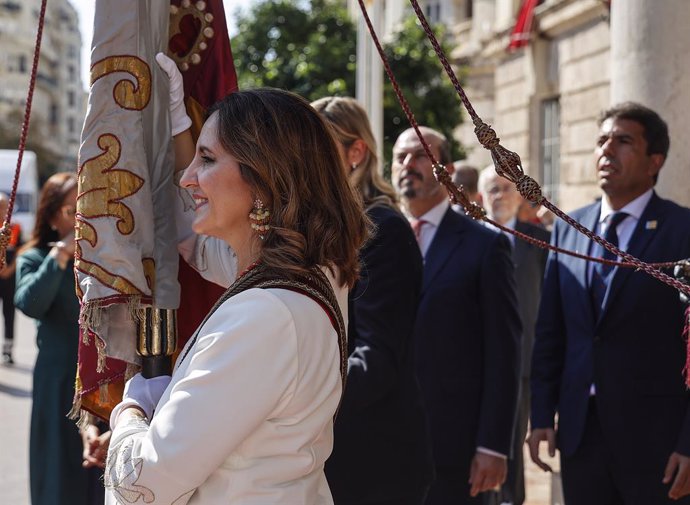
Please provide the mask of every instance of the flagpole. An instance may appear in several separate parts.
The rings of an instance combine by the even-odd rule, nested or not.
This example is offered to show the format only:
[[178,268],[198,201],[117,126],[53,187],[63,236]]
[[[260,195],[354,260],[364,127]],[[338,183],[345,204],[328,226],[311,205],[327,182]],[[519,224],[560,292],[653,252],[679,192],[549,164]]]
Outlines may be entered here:
[[141,365],[141,373],[146,378],[172,374],[172,356],[176,350],[177,344],[177,311],[173,309],[160,309],[146,306],[142,319],[137,323],[137,351],[142,358]]

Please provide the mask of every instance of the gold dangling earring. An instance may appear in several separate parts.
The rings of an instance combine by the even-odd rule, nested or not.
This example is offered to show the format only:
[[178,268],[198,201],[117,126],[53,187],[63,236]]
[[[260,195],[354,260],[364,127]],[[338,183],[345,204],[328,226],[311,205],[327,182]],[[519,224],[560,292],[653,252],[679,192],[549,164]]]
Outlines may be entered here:
[[260,239],[264,240],[267,233],[270,229],[269,218],[270,220],[270,210],[266,207],[264,205],[261,199],[257,198],[254,201],[254,206],[251,213],[249,215],[250,224],[251,228],[257,232]]

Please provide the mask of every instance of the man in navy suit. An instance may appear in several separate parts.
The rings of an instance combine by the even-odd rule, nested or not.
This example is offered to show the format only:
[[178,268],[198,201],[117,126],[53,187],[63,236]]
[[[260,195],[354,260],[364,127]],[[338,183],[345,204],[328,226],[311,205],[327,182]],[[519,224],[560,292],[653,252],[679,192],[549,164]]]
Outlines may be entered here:
[[[567,505],[653,505],[665,503],[690,503],[690,472],[690,398],[683,376],[686,354],[682,333],[684,322],[683,309],[677,291],[641,272],[629,268],[607,267],[560,254],[549,254],[536,331],[532,367],[532,431],[528,441],[533,461],[546,470],[551,470],[539,457],[539,444],[545,440],[552,456],[558,441],[565,501]],[[601,115],[599,136],[595,152],[597,176],[602,193],[602,200],[572,213],[574,219],[645,262],[667,262],[687,257],[690,253],[690,210],[658,197],[653,188],[669,149],[667,125],[654,111],[630,101],[607,110]],[[563,248],[606,257],[589,239],[559,221],[553,229],[552,243]]]
[[[525,491],[523,449],[528,425],[530,398],[529,377],[535,325],[547,255],[547,250],[508,234],[511,242],[519,309],[522,324],[520,388],[512,454],[508,461],[508,471],[506,481],[496,495],[487,499],[485,505],[496,503],[500,504],[521,505],[525,502]],[[489,217],[499,224],[545,242],[549,241],[550,233],[542,227],[518,220],[518,211],[523,200],[514,184],[496,173],[494,166],[490,165],[482,170],[479,177],[478,188]],[[488,228],[494,227],[487,223]]]
[[[434,179],[432,164],[414,130],[408,129],[399,136],[394,146],[392,169],[393,181],[418,239],[424,260],[423,283],[414,334],[416,368],[427,410],[433,446],[436,478],[425,503],[436,505],[481,503],[478,493],[498,487],[506,479],[506,457],[510,454],[517,393],[520,327],[509,242],[506,238],[453,211],[450,207],[445,189]],[[437,131],[422,127],[421,131],[437,160],[453,171],[447,139]]]

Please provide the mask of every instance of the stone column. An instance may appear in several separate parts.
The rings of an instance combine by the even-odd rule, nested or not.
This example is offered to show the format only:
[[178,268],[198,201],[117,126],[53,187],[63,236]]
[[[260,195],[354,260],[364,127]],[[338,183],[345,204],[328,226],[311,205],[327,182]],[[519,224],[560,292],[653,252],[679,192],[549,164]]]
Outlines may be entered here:
[[690,207],[690,149],[687,137],[690,127],[690,31],[686,25],[690,19],[690,0],[667,0],[651,2],[646,0],[611,1],[611,104],[628,100],[637,101],[657,111],[669,125],[671,144],[669,155],[662,169],[656,189],[660,195]]
[[[359,11],[357,30],[356,81],[356,98],[366,111],[369,117],[373,133],[377,144],[379,160],[383,160],[383,77],[384,71],[380,56],[374,44],[363,17]],[[383,0],[366,0],[365,4],[368,14],[379,40],[383,38]]]
[[489,36],[494,28],[495,24],[496,9],[495,0],[473,0],[472,26],[471,39],[473,43],[478,43]]

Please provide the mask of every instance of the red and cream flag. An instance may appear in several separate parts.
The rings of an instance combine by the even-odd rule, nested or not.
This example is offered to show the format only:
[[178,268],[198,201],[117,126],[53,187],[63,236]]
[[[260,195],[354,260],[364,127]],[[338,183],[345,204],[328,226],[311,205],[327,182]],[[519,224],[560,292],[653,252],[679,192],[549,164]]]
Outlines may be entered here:
[[[168,78],[155,62],[155,53],[167,52],[177,63],[183,74],[189,114],[195,122],[193,132],[198,133],[206,107],[237,87],[222,1],[156,0],[96,0],[89,103],[80,149],[75,271],[78,293],[82,303],[80,319],[81,336],[74,413],[80,408],[105,419],[120,399],[125,379],[139,368],[140,358],[136,352],[136,322],[145,307],[176,309],[180,304],[181,289],[178,280],[177,231],[173,210],[177,198],[185,197],[185,191],[175,187],[170,132]],[[184,342],[221,292],[221,288],[207,283],[185,265],[180,265],[183,304],[180,310],[180,337]]]

